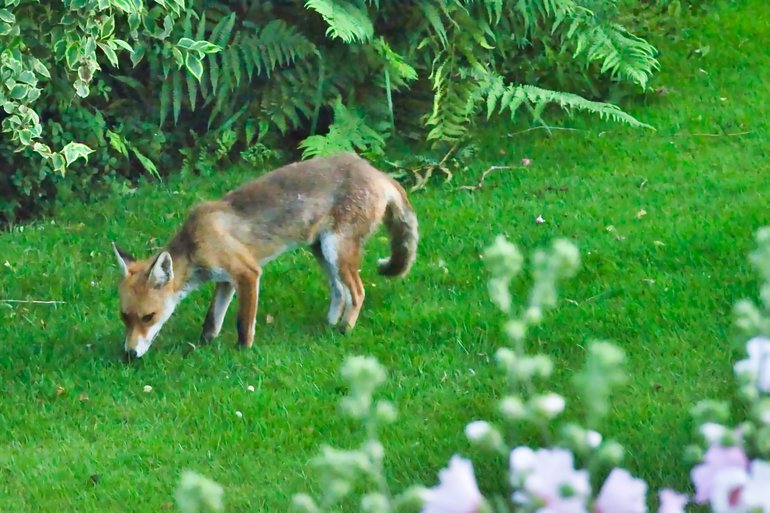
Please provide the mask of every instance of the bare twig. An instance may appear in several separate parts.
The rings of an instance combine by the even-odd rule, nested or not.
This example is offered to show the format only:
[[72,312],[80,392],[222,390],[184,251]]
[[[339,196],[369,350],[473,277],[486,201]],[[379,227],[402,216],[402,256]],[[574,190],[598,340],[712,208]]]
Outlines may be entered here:
[[681,137],[691,136],[712,137],[725,137],[740,136],[747,135],[753,133],[753,131],[742,131],[744,132],[725,133],[721,134],[705,133],[694,133],[676,134],[676,136]]
[[[445,183],[449,182],[453,179],[453,175],[447,166],[446,162],[459,146],[459,141],[451,147],[438,164],[430,164],[424,167],[415,169],[412,171],[416,178],[416,184],[409,190],[412,192],[424,188],[435,170],[438,170],[442,172],[446,175]],[[420,169],[424,170],[422,174],[420,173]]]
[[519,166],[491,166],[483,172],[478,183],[470,186],[468,185],[458,187],[458,190],[467,190],[474,191],[479,189],[483,187],[484,181],[489,174],[496,171],[512,169]]
[[29,300],[20,300],[8,299],[0,300],[0,303],[11,303],[34,304],[65,304],[65,301],[51,301]]
[[523,130],[507,134],[507,137],[511,137],[532,131],[537,130],[547,129],[550,131],[554,130],[569,131],[573,131],[577,132],[581,130],[575,128],[561,127],[557,127],[553,126],[549,127],[545,126],[535,126]]

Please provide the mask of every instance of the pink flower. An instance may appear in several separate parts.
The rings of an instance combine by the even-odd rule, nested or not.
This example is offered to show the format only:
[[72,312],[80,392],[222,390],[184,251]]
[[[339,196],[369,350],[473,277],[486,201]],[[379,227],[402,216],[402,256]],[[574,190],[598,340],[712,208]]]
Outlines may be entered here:
[[479,490],[474,475],[472,463],[468,460],[455,455],[451,459],[448,468],[442,469],[439,473],[440,484],[424,492],[424,502],[422,513],[476,513],[485,501]]
[[634,477],[626,470],[619,468],[614,468],[605,481],[595,502],[596,513],[647,513],[646,499],[647,485],[643,480]]
[[755,337],[747,342],[747,350],[749,358],[740,361],[735,364],[734,368],[735,374],[748,374],[755,383],[757,388],[763,392],[770,392],[770,339],[763,337]]
[[696,489],[695,502],[699,504],[705,504],[711,498],[717,484],[718,475],[726,470],[735,469],[745,470],[748,465],[748,460],[742,448],[737,446],[731,447],[724,447],[715,444],[710,447],[704,458],[704,462],[693,469],[691,473],[691,477]]
[[684,513],[684,508],[688,502],[688,496],[676,492],[670,489],[664,489],[659,492],[660,504],[658,513]]
[[521,161],[521,165],[525,167],[529,166],[532,162],[531,159],[527,158],[522,158]]
[[537,510],[537,513],[586,513],[585,502],[590,493],[590,486],[587,471],[575,471],[572,453],[564,449],[540,449],[536,452],[526,447],[520,447],[511,452],[511,465],[512,483],[517,490],[513,497],[514,502],[521,504],[542,503],[543,507]]

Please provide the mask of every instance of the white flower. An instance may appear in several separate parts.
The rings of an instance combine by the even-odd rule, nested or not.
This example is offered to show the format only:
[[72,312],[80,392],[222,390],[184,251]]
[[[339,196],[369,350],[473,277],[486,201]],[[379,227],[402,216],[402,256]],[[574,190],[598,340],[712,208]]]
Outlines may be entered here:
[[770,339],[763,337],[755,337],[747,342],[747,350],[749,358],[737,362],[734,367],[735,373],[739,375],[748,375],[752,380],[757,388],[762,392],[770,392]]
[[764,461],[754,460],[751,465],[750,474],[750,480],[743,489],[741,496],[744,504],[749,508],[758,508],[759,511],[766,512],[770,512],[770,464]]
[[723,470],[716,475],[714,486],[710,499],[710,502],[714,513],[746,513],[747,509],[742,499],[743,488],[748,483],[748,474],[741,468],[734,467]]
[[242,418],[243,417],[243,413],[240,411],[236,411],[235,414],[238,418]]
[[456,455],[451,458],[448,468],[442,469],[439,473],[439,485],[424,491],[423,496],[424,503],[422,513],[476,513],[485,501],[477,486],[471,461]]
[[536,223],[539,224],[545,223],[545,221],[544,219],[540,214],[535,220]]
[[143,391],[146,393],[148,393],[152,391],[153,389],[153,387],[149,385],[145,385],[143,388]]
[[248,387],[247,385],[247,390],[251,392],[254,392],[255,391],[255,387],[253,385],[249,385]]

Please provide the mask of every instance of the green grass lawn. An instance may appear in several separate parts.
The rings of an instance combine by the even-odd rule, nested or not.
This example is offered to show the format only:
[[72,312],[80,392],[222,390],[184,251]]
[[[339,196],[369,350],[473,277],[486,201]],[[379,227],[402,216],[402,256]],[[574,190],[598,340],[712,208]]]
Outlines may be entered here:
[[[478,135],[479,155],[452,184],[473,183],[488,166],[517,164],[523,156],[532,159],[532,166],[492,174],[476,193],[436,187],[411,195],[422,226],[419,261],[406,281],[389,281],[376,275],[375,259],[388,253],[383,231],[371,239],[362,273],[368,294],[358,326],[351,336],[342,336],[324,326],[328,292],[320,271],[307,250],[287,255],[268,266],[263,280],[255,347],[249,352],[235,350],[235,309],[230,310],[222,336],[212,345],[190,352],[188,342],[196,342],[212,286],[186,299],[143,361],[127,366],[120,359],[122,340],[115,286],[119,275],[110,246],[111,239],[144,257],[171,237],[189,206],[201,199],[216,197],[250,176],[244,169],[209,178],[176,179],[91,205],[72,204],[53,220],[40,221],[0,236],[0,299],[58,300],[58,305],[0,304],[0,511],[148,512],[169,509],[180,472],[190,467],[223,484],[229,512],[286,511],[292,494],[309,488],[310,461],[323,441],[346,447],[360,440],[351,422],[334,416],[343,389],[337,371],[348,353],[377,356],[392,372],[383,394],[397,403],[403,415],[385,434],[388,472],[397,485],[435,482],[436,473],[455,451],[469,452],[462,429],[473,418],[491,418],[502,383],[490,357],[504,341],[499,332],[501,317],[488,301],[480,252],[501,232],[528,251],[560,235],[573,239],[581,249],[584,269],[561,289],[565,300],[532,340],[537,349],[553,356],[558,367],[554,387],[567,391],[590,338],[612,339],[628,353],[630,381],[620,390],[604,432],[622,442],[628,450],[627,468],[649,481],[653,491],[664,484],[686,489],[689,469],[679,458],[691,439],[690,404],[700,398],[731,393],[730,309],[735,300],[755,294],[756,280],[747,260],[756,228],[770,223],[770,142],[768,138],[770,58],[766,48],[770,7],[764,0],[745,0],[714,10],[672,39],[653,40],[661,49],[662,70],[655,82],[669,91],[629,110],[657,128],[656,132],[629,129],[583,118],[567,122],[579,131],[556,131],[549,140],[541,129],[521,134],[498,122]],[[482,483],[502,482],[488,462],[478,467]]]

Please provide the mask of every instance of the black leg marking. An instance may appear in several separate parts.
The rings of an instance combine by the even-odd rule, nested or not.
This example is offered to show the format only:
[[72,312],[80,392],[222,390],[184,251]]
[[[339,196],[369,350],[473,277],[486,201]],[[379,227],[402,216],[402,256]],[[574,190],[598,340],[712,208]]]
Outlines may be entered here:
[[238,340],[240,345],[245,346],[246,344],[246,328],[247,327],[243,326],[242,319],[239,317],[237,320],[237,324]]

